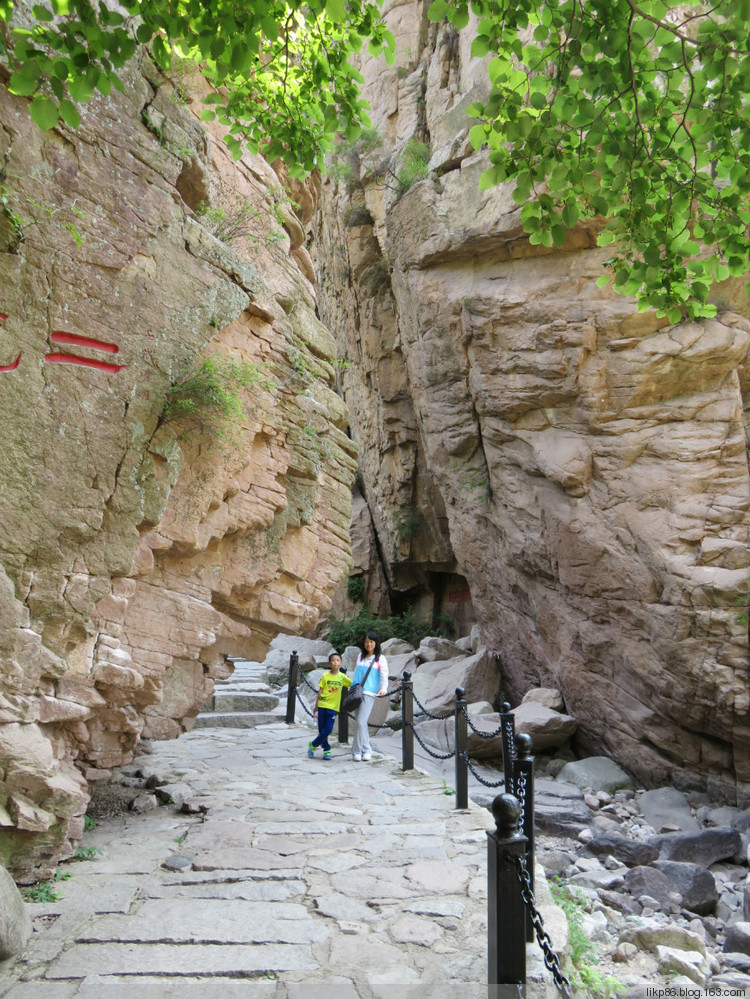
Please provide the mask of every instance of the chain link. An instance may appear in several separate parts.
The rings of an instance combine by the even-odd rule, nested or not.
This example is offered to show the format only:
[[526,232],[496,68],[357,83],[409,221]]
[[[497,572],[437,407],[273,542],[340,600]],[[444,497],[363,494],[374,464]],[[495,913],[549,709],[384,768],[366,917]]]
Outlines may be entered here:
[[424,715],[432,719],[439,720],[443,720],[453,716],[454,712],[453,711],[440,715],[433,714],[424,706],[412,692],[413,701],[419,708]]
[[516,759],[517,755],[514,736],[515,732],[514,716],[511,713],[510,717],[502,719],[500,728],[503,733],[503,738],[504,746],[508,746],[510,760]]
[[526,814],[526,803],[527,781],[526,773],[520,770],[515,781],[515,794],[521,806],[522,822],[525,818]]
[[413,734],[417,741],[428,754],[430,756],[435,759],[442,760],[452,759],[456,754],[455,750],[448,754],[444,755],[434,753],[423,741],[419,736],[415,727],[412,723],[407,723],[407,726],[412,729]]
[[306,686],[317,695],[318,689],[311,684],[304,673],[299,664],[299,662],[297,659],[296,663],[298,675]]
[[493,788],[503,786],[505,782],[504,777],[500,780],[496,782],[491,782],[484,779],[479,775],[470,761],[468,754],[464,750],[461,754],[461,756],[465,761],[468,768],[476,779],[485,786]]
[[295,695],[297,699],[302,706],[306,713],[313,719],[314,716],[311,710],[310,710],[300,694],[299,689],[295,687]]
[[481,738],[489,739],[494,738],[502,732],[502,723],[495,731],[488,733],[477,729],[471,720],[465,705],[461,704],[460,709],[466,720],[467,724],[475,734]]
[[531,885],[531,880],[524,858],[517,856],[509,857],[515,865],[518,878],[521,888],[521,896],[530,913],[532,922],[538,943],[544,954],[544,964],[552,974],[555,985],[562,996],[566,999],[573,999],[570,982],[562,971],[559,956],[555,953],[550,936],[544,929],[542,917],[537,908],[537,904]]

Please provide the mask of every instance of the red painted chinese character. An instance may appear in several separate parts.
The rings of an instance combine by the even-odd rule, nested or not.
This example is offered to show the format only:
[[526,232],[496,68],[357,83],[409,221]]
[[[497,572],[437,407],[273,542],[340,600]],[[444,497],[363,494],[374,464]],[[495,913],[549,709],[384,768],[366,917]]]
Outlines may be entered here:
[[[122,370],[125,366],[72,354],[58,353],[49,353],[44,356],[45,363],[66,363],[90,367],[110,373],[116,373]],[[61,331],[54,331],[50,333],[50,338],[53,343],[67,344],[99,350],[114,354],[118,353],[120,349],[117,345],[82,336]]]
[[[5,373],[13,371],[17,369],[20,361],[21,354],[20,352],[13,363],[6,365],[0,367],[0,373]],[[0,313],[0,329],[4,322],[8,317],[8,315]]]

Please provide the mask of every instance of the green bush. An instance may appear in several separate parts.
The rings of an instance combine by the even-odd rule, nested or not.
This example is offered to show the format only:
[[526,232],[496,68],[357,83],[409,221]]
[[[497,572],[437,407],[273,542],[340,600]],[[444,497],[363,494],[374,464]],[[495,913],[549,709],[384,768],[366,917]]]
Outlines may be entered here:
[[550,890],[554,901],[563,911],[567,919],[569,932],[567,957],[572,966],[569,976],[574,993],[592,997],[610,997],[624,990],[624,986],[610,976],[603,976],[595,966],[598,954],[596,946],[589,938],[584,927],[583,916],[585,909],[585,901],[581,893],[574,889],[567,888],[560,884],[550,883]]
[[272,391],[273,385],[254,364],[242,363],[231,357],[214,356],[202,359],[181,372],[167,393],[162,413],[162,422],[185,420],[202,431],[224,438],[235,438],[245,414],[239,390],[257,386],[267,391]]
[[363,576],[357,576],[348,578],[346,592],[349,599],[355,602],[363,602],[365,597],[365,581]]
[[413,185],[427,177],[429,170],[430,150],[427,144],[419,140],[412,139],[406,143],[402,163],[396,175],[399,193],[404,194]]
[[394,637],[404,640],[416,648],[425,637],[441,633],[441,629],[434,626],[431,620],[417,619],[414,610],[410,608],[401,614],[380,619],[367,609],[362,609],[353,617],[332,621],[327,638],[335,648],[342,650],[347,646],[359,646],[366,631],[376,631],[381,642]]

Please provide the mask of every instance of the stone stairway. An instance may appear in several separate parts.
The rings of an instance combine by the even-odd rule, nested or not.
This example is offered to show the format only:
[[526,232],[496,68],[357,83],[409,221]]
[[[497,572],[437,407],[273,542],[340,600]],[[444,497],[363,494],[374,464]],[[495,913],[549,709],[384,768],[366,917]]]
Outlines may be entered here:
[[214,695],[203,707],[195,722],[194,728],[251,728],[265,723],[279,721],[285,718],[286,705],[281,703],[279,697],[271,692],[266,669],[262,663],[230,658],[234,665],[234,672],[228,680],[216,681]]

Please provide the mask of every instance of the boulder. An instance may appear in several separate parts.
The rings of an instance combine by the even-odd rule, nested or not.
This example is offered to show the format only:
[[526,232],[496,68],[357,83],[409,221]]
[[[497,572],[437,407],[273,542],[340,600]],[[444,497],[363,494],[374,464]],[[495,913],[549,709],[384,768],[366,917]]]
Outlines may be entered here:
[[735,815],[729,824],[740,832],[750,832],[750,808],[747,808]]
[[648,896],[657,902],[661,908],[668,909],[672,901],[670,897],[674,890],[669,880],[665,874],[650,866],[641,866],[629,869],[625,876],[625,884],[629,892],[636,900],[644,896]]
[[[288,682],[290,663],[290,653],[283,650],[271,650],[263,662],[268,678],[268,682],[274,687]],[[307,673],[317,668],[318,664],[314,656],[301,651],[298,655],[299,666],[303,673]]]
[[697,951],[706,956],[706,943],[696,932],[673,923],[663,923],[654,919],[642,919],[637,925],[628,927],[619,935],[619,943],[634,943],[640,950],[655,952],[659,945],[686,951]]
[[270,642],[270,649],[282,651],[288,655],[295,650],[299,653],[301,658],[303,652],[310,656],[318,655],[327,657],[332,651],[336,651],[331,643],[325,640],[314,640],[286,634],[279,634]]
[[413,677],[415,676],[418,668],[417,664],[416,653],[411,652],[396,654],[387,656],[387,660],[389,673],[389,688],[392,688],[396,683],[402,679],[405,670],[411,672]]
[[724,952],[739,953],[746,955],[750,955],[750,922],[739,921],[726,928],[725,942],[723,948]]
[[735,828],[712,828],[692,833],[671,833],[658,835],[650,838],[648,842],[659,848],[659,859],[695,863],[707,868],[718,861],[733,858],[740,847],[741,837]]
[[553,688],[532,688],[523,696],[522,703],[531,702],[538,703],[554,711],[564,712],[564,701],[561,693]]
[[668,861],[655,861],[652,866],[664,874],[674,890],[681,895],[683,908],[701,915],[706,915],[714,911],[718,900],[718,890],[713,876],[709,870],[697,864]]
[[622,789],[633,787],[633,781],[621,767],[607,757],[590,757],[585,759],[568,763],[560,771],[558,776],[560,780],[570,783],[582,788],[587,787],[595,791],[605,791],[609,793]]
[[471,716],[489,714],[494,713],[494,709],[492,705],[489,701],[480,701],[467,704],[467,713]]
[[32,932],[32,925],[31,920],[22,897],[14,881],[4,867],[0,865],[0,961],[4,961],[19,954],[24,948]]
[[467,702],[485,700],[494,701],[498,693],[499,683],[499,676],[496,662],[483,650],[475,655],[447,660],[442,660],[420,666],[414,677],[414,693],[429,711],[435,714],[440,714],[455,708],[456,688],[460,687],[464,689]]
[[516,734],[528,734],[532,740],[532,752],[553,748],[558,748],[567,742],[577,730],[577,724],[575,719],[550,708],[538,701],[529,700],[523,702],[513,710]]
[[414,647],[407,642],[397,638],[391,638],[381,644],[381,650],[388,658],[390,663],[390,657],[414,652]]
[[[677,973],[684,976],[701,987],[705,986],[710,969],[705,957],[700,952],[683,950],[660,945],[656,947],[657,959],[657,968],[660,973],[666,975]],[[692,990],[681,989],[683,994]]]
[[448,660],[466,656],[467,652],[448,639],[436,636],[424,638],[416,654],[421,658],[423,662],[432,662],[442,660]]
[[346,669],[349,676],[352,676],[359,655],[361,650],[356,646],[347,646],[342,655],[342,665]]
[[619,861],[628,866],[647,866],[658,858],[658,850],[654,845],[631,839],[614,831],[597,831],[588,845],[588,849],[596,855],[613,856]]
[[686,796],[674,787],[663,787],[641,793],[638,797],[637,804],[646,821],[658,832],[661,832],[664,826],[671,826],[685,832],[696,831],[701,827],[693,816]]
[[591,814],[584,802],[581,790],[574,785],[557,780],[538,778],[535,782],[535,821],[538,828],[546,833],[574,836],[583,829],[587,829]]

